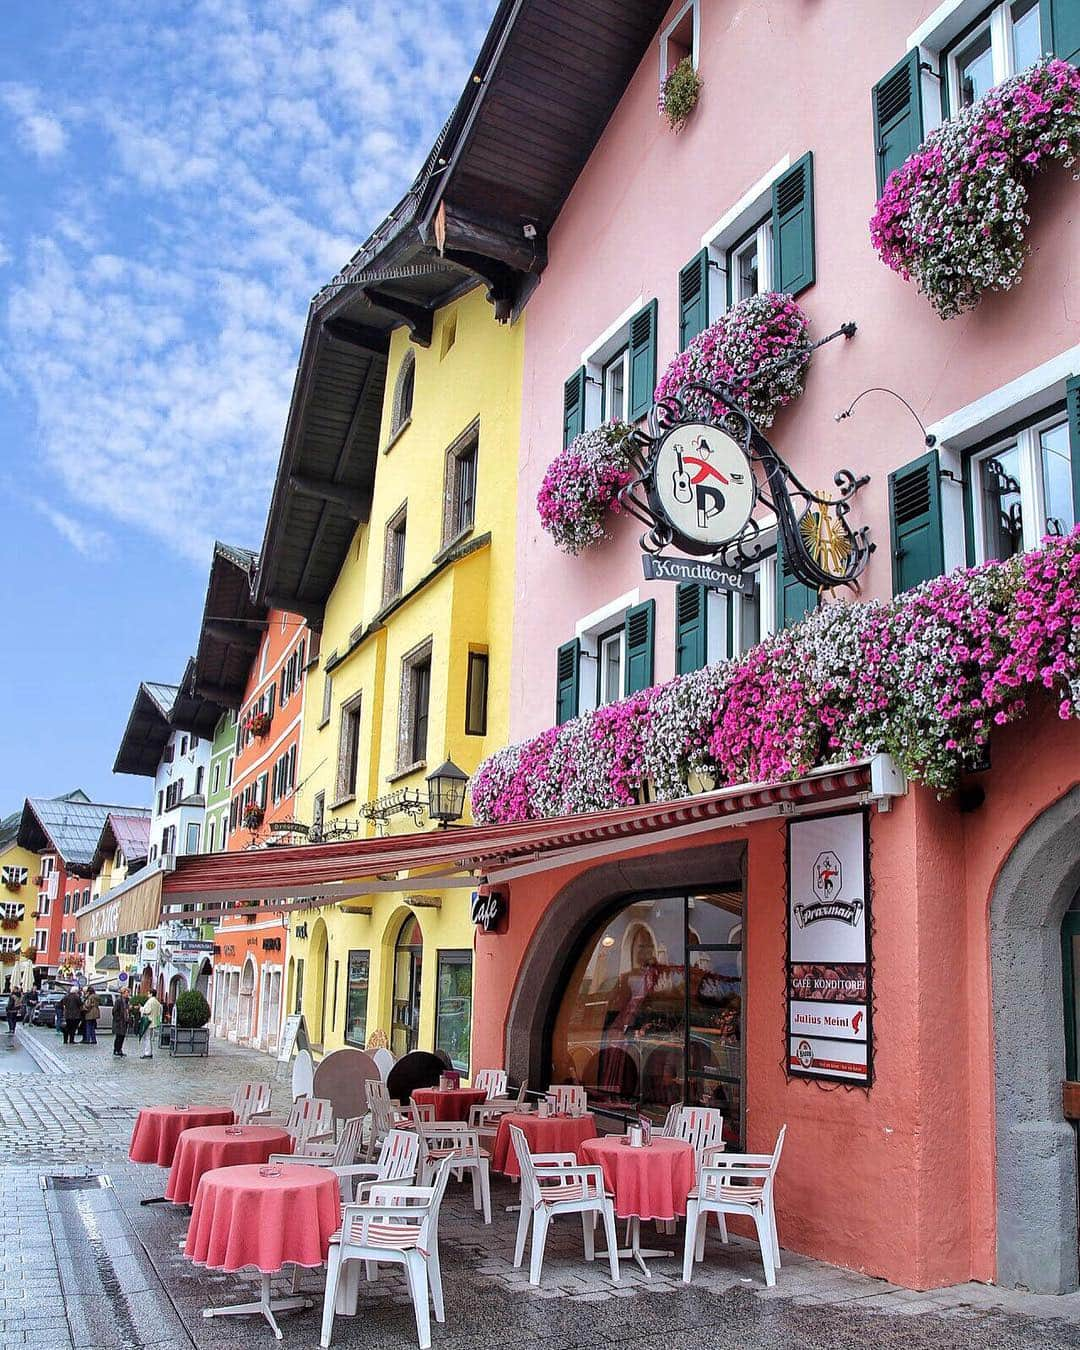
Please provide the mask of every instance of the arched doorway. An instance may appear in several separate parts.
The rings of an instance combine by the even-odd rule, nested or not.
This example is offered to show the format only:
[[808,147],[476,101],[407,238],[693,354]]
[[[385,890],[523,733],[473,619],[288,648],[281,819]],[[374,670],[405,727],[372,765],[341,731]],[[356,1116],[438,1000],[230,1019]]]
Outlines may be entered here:
[[209,1001],[211,980],[212,976],[212,968],[209,962],[204,960],[202,964],[194,986]]
[[308,981],[308,995],[305,1008],[310,1034],[316,1045],[321,1046],[325,1044],[328,955],[328,937],[326,925],[323,919],[319,918],[312,927],[308,958],[310,966]]
[[256,975],[255,961],[249,956],[245,962],[240,978],[238,1002],[237,1033],[239,1039],[246,1042],[251,1039],[253,1028]]
[[168,991],[168,999],[170,1004],[174,1004],[179,993],[184,991],[186,984],[183,974],[176,973],[170,980]]
[[399,930],[394,949],[392,1023],[391,1032],[391,1051],[398,1057],[417,1048],[421,1007],[421,987],[423,944],[422,931],[415,915],[409,914],[404,920]]
[[1076,1129],[1063,1115],[1062,1086],[1066,1064],[1062,939],[1080,883],[1080,786],[1047,809],[1024,831],[999,873],[991,899],[990,913],[995,1072],[997,1283],[1047,1293],[1068,1292],[1078,1288],[1077,1212],[1078,1178]]

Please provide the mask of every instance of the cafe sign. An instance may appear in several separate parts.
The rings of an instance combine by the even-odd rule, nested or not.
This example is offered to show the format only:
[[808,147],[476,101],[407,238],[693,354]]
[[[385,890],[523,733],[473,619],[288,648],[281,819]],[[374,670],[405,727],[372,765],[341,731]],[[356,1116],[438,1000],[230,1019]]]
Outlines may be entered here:
[[787,831],[788,885],[787,998],[787,1064],[789,1076],[841,1081],[868,1086],[872,1079],[872,1018],[868,843],[868,817],[863,810],[789,821]]

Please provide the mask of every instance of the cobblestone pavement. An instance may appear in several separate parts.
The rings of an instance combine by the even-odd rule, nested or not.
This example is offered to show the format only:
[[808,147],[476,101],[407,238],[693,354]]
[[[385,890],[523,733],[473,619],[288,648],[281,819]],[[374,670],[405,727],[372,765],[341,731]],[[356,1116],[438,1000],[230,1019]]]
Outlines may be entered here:
[[[187,1214],[169,1205],[141,1207],[138,1201],[161,1193],[163,1173],[127,1162],[127,1143],[140,1103],[226,1100],[241,1077],[273,1080],[275,1110],[287,1106],[287,1083],[267,1056],[215,1042],[208,1060],[114,1060],[107,1047],[63,1047],[48,1031],[20,1029],[19,1039],[43,1065],[39,1074],[0,1072],[0,1195],[6,1231],[0,1250],[0,1348],[28,1346],[49,1350],[143,1347],[170,1350],[276,1344],[268,1327],[256,1318],[202,1319],[201,1309],[249,1298],[250,1280],[194,1268],[179,1252]],[[972,1284],[920,1294],[786,1253],[776,1289],[765,1289],[754,1245],[736,1241],[724,1248],[711,1235],[705,1261],[691,1286],[682,1285],[678,1261],[655,1261],[650,1282],[624,1262],[622,1287],[612,1286],[601,1264],[584,1263],[576,1220],[553,1225],[539,1290],[510,1265],[516,1217],[504,1211],[517,1195],[503,1179],[493,1179],[493,1225],[484,1227],[465,1200],[470,1188],[453,1185],[443,1211],[442,1244],[448,1320],[432,1329],[435,1350],[491,1350],[506,1346],[552,1350],[583,1346],[651,1350],[863,1350],[970,1350],[1057,1350],[1080,1346],[1080,1296],[1037,1297]],[[359,1314],[335,1321],[335,1345],[407,1350],[417,1344],[412,1312],[402,1278],[396,1272],[362,1287]],[[313,1308],[281,1317],[286,1345],[317,1347],[322,1278],[310,1271],[301,1278]],[[42,1190],[42,1175],[102,1173],[112,1184],[93,1189]],[[680,1237],[655,1239],[658,1245],[680,1246]]]

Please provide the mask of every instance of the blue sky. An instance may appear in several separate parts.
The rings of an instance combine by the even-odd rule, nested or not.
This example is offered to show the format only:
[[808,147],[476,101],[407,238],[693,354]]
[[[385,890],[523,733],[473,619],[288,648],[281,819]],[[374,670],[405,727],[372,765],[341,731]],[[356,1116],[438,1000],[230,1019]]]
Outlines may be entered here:
[[468,75],[496,0],[5,0],[0,15],[0,556],[8,654],[0,666],[0,815],[18,806],[25,795],[56,794],[79,784],[100,801],[148,801],[148,781],[111,774],[115,753],[139,679],[175,681],[194,646],[214,537],[258,549],[309,298],[343,263],[407,187]]

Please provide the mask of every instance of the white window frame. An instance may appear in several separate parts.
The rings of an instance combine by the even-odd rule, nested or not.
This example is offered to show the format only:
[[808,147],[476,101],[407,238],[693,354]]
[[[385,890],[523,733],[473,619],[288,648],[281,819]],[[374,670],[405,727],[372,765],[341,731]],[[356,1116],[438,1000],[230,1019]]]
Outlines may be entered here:
[[640,294],[582,353],[580,363],[586,371],[585,389],[584,428],[590,430],[597,428],[603,420],[611,420],[604,409],[603,386],[605,369],[622,348],[626,347],[626,364],[624,376],[624,395],[627,403],[629,399],[629,350],[631,321],[645,304],[644,296]]
[[40,873],[45,879],[51,876],[55,869],[55,855],[47,854],[41,856]]
[[207,821],[207,853],[213,853],[216,849],[216,820],[212,818]]
[[[579,619],[575,626],[575,636],[580,642],[579,688],[577,714],[593,710],[597,707],[599,647],[600,639],[624,622],[627,611],[640,603],[640,591],[636,588],[595,611]],[[625,651],[622,660],[625,671]]]
[[[624,422],[628,420],[628,409],[630,370],[630,353],[628,344],[614,357],[605,364],[602,371],[602,385],[601,392],[603,421],[607,422],[616,419]],[[614,379],[617,372],[622,374],[622,389],[618,407],[615,406]]]
[[700,49],[700,0],[687,0],[662,30],[659,37],[659,79],[662,86],[670,72],[668,62],[668,50],[671,37],[689,12],[692,16],[692,36],[690,52],[692,63],[695,70],[699,69]]
[[1045,535],[1047,523],[1041,445],[1041,433],[1068,424],[1067,412],[1061,410],[1036,420],[971,456],[969,463],[973,532],[976,563],[987,561],[985,529],[979,486],[978,466],[1015,446],[1018,452],[1018,480],[1021,500],[1022,532],[1021,546],[1024,552],[1037,548]]
[[[625,628],[621,626],[610,630],[597,641],[597,701],[599,707],[617,701],[623,697],[626,673]],[[614,647],[618,650],[618,677],[614,693],[606,697],[602,687],[607,666],[609,648]]]
[[771,214],[773,185],[792,167],[790,154],[782,157],[756,182],[701,237],[701,248],[707,251],[711,268],[718,270],[723,278],[723,285],[709,285],[709,323],[715,322],[728,308],[728,276],[729,254],[752,230],[756,230],[759,253],[759,284],[762,290],[769,290],[772,280],[772,235]]
[[35,929],[34,934],[34,944],[37,951],[41,954],[46,953],[48,945],[48,930]]
[[[982,32],[989,32],[993,82],[994,88],[1016,73],[1013,39],[1013,13],[1017,0],[1001,0],[978,28],[967,34],[964,43],[965,50]],[[949,94],[949,105],[951,112],[959,111],[962,106],[958,58],[961,53],[958,43],[948,54],[946,65]],[[1038,0],[1031,7],[1038,13],[1039,7]]]
[[48,893],[44,891],[38,892],[37,907],[38,913],[43,917],[49,916],[51,909],[51,898]]
[[753,246],[756,250],[758,259],[758,280],[756,296],[772,290],[772,254],[773,240],[771,209],[753,231],[728,249],[725,255],[725,270],[730,274],[727,279],[731,292],[731,305],[750,297],[736,295],[737,270],[734,261]]

